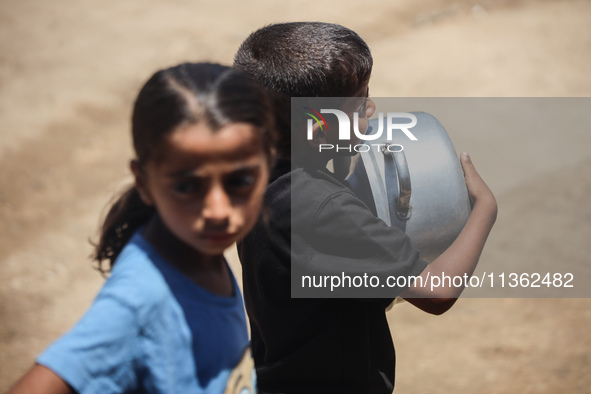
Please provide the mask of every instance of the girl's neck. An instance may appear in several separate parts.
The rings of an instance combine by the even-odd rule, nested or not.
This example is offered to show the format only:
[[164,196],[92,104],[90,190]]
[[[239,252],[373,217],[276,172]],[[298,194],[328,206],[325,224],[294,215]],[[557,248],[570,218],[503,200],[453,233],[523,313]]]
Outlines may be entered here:
[[173,234],[162,221],[159,215],[155,214],[145,227],[142,233],[144,237],[158,252],[166,261],[199,286],[213,293],[224,296],[232,296],[234,291],[230,273],[223,255],[206,255],[187,244]]

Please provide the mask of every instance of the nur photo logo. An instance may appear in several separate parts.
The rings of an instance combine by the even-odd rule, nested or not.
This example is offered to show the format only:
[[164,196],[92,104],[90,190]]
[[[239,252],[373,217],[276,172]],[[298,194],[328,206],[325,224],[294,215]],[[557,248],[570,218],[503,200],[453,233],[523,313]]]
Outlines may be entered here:
[[312,140],[314,136],[313,131],[315,121],[322,131],[328,132],[328,125],[325,118],[322,114],[331,114],[337,117],[338,125],[338,140],[344,142],[351,141],[351,129],[356,138],[363,142],[359,144],[319,144],[319,152],[326,150],[330,150],[356,152],[367,152],[373,147],[379,150],[387,149],[392,152],[403,150],[403,146],[398,144],[382,143],[367,144],[366,141],[375,141],[381,138],[385,130],[387,142],[392,141],[394,132],[401,131],[412,141],[418,140],[410,130],[417,125],[417,118],[413,113],[399,112],[387,112],[385,116],[383,112],[378,113],[378,125],[377,130],[360,130],[359,125],[359,112],[353,112],[353,127],[351,127],[351,121],[349,116],[344,111],[336,109],[321,109],[318,111],[308,107],[302,107],[306,110],[305,114],[311,117],[307,121],[307,139]]

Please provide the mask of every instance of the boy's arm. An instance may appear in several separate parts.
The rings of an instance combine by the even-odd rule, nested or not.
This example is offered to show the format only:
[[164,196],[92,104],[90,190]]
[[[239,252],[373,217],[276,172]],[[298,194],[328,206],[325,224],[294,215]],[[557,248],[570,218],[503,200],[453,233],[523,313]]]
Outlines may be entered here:
[[[477,172],[468,154],[464,152],[461,156],[461,161],[472,207],[472,211],[466,224],[457,238],[447,250],[424,269],[420,276],[424,282],[428,276],[441,276],[444,271],[447,276],[455,276],[472,275],[480,256],[489,233],[496,219],[497,213],[497,204],[493,194]],[[431,291],[429,287],[414,286],[418,281],[399,295],[417,307],[432,314],[442,314],[450,308],[463,291],[464,287],[439,287]]]

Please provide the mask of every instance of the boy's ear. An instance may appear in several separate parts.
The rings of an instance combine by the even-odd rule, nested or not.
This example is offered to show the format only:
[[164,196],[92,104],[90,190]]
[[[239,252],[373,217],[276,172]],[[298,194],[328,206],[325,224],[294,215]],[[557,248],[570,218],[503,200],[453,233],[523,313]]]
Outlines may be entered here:
[[143,169],[141,165],[137,159],[130,160],[130,168],[134,177],[135,181],[135,186],[142,200],[145,204],[149,206],[154,206],[153,201],[146,184],[146,177]]
[[326,131],[322,129],[321,128],[319,123],[315,122],[312,127],[312,139],[307,141],[310,146],[314,148],[316,148],[321,144],[326,144],[327,140]]

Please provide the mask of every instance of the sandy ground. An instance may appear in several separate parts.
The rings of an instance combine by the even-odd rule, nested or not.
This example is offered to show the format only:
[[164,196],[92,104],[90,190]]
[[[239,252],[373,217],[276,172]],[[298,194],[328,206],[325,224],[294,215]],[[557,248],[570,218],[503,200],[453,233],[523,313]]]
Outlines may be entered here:
[[[267,23],[294,20],[322,20],[340,23],[356,30],[371,45],[376,65],[371,84],[372,96],[550,96],[591,96],[591,1],[421,1],[402,0],[397,2],[370,0],[363,2],[314,1],[282,2],[269,0],[208,2],[183,0],[164,1],[0,0],[0,391],[6,390],[31,364],[38,353],[79,318],[103,282],[99,274],[91,269],[89,239],[95,236],[99,218],[109,198],[129,180],[127,162],[130,157],[129,120],[131,102],[140,84],[157,68],[184,61],[212,60],[230,64],[235,49],[249,32]],[[451,311],[440,317],[429,316],[404,303],[388,313],[398,352],[396,393],[591,393],[591,299],[519,299],[461,299]],[[535,134],[530,131],[480,134],[448,129],[458,151],[469,150],[478,168],[497,196],[500,208],[498,220],[482,258],[482,264],[512,267],[560,266],[562,262],[589,263],[591,227],[591,172],[590,133],[569,129]],[[235,271],[240,272],[234,256],[229,253]]]

